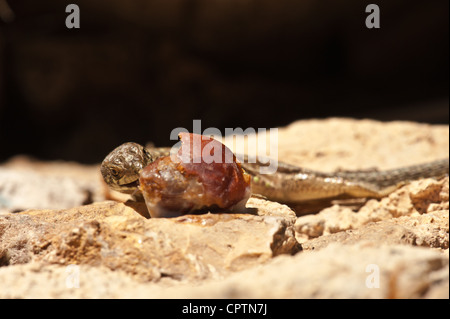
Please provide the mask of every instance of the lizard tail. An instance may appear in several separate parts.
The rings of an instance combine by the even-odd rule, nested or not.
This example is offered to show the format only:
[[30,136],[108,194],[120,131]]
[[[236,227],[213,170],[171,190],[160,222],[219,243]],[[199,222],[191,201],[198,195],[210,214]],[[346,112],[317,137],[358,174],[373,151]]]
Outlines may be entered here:
[[375,185],[380,188],[383,188],[395,185],[404,182],[424,178],[438,178],[443,177],[449,174],[449,158],[438,160],[435,161],[401,168],[382,171],[343,171],[335,174],[349,180],[355,180]]

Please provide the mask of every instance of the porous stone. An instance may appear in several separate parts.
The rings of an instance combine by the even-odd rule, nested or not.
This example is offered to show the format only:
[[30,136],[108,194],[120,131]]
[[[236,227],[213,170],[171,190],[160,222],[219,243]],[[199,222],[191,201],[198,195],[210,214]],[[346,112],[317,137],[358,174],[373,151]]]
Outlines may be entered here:
[[12,159],[7,163],[0,166],[0,213],[22,211],[28,209],[66,209],[96,201],[104,200],[104,189],[97,165],[83,165],[75,163],[56,162],[42,162],[33,160],[22,156],[19,156]]
[[405,216],[376,222],[372,222],[358,228],[322,236],[304,242],[302,246],[304,250],[316,250],[321,249],[333,243],[354,244],[363,241],[371,242],[374,245],[401,244],[434,248],[449,249],[449,224],[448,211],[444,210],[417,216]]
[[337,205],[325,209],[314,215],[308,215],[297,218],[295,228],[297,239],[301,242],[324,235],[335,233],[351,229],[356,229],[368,223],[395,218],[402,216],[415,216],[420,214],[436,212],[442,210],[446,211],[448,217],[448,209],[449,205],[448,196],[449,178],[447,177],[438,181],[431,179],[426,179],[413,182],[399,189],[388,196],[380,200],[370,200],[356,212],[349,207]]
[[207,282],[197,287],[171,287],[156,293],[151,297],[192,298],[417,298],[433,296],[435,298],[448,298],[449,294],[447,289],[449,277],[448,256],[439,252],[423,248],[393,245],[372,245],[363,241],[355,245],[333,244],[317,252],[303,252],[293,256],[279,256],[266,265],[254,268],[235,274],[223,280],[214,282]]
[[227,273],[244,269],[265,262],[278,254],[293,254],[299,251],[300,247],[294,236],[292,216],[285,218],[280,216],[259,214],[254,207],[251,214],[217,214],[187,215],[170,219],[145,219],[132,208],[123,203],[109,202],[101,202],[65,210],[37,210],[7,215],[0,219],[0,251],[4,252],[2,257],[4,264],[14,265],[31,261],[40,261],[50,264],[68,265],[73,264],[84,264],[94,266],[104,266],[113,270],[122,270],[143,280],[157,281],[163,277],[168,277],[180,280],[202,279],[209,277],[219,277]]
[[[0,298],[443,298],[448,299],[449,265],[448,254],[435,251],[426,248],[394,245],[373,245],[364,241],[354,245],[344,245],[336,243],[316,252],[303,252],[293,256],[279,256],[264,264],[241,271],[222,279],[200,281],[195,285],[178,282],[163,283],[138,282],[121,270],[112,271],[109,267],[100,266],[80,265],[78,270],[59,265],[50,265],[40,262],[32,262],[27,264],[0,268]],[[73,286],[78,283],[78,288]]]

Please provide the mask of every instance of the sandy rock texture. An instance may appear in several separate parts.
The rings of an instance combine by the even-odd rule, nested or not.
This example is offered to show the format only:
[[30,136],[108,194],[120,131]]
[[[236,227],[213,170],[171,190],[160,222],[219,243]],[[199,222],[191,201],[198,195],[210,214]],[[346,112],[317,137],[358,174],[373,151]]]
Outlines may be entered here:
[[75,163],[57,162],[47,163],[34,160],[21,156],[16,156],[6,163],[0,166],[0,214],[3,212],[17,212],[32,208],[47,209],[53,208],[58,209],[69,208],[80,205],[87,204],[104,199],[104,186],[101,181],[98,165],[88,166]]
[[[121,270],[143,281],[157,281],[164,277],[180,280],[190,280],[217,277],[229,271],[238,271],[264,262],[279,254],[295,254],[301,249],[295,238],[293,228],[294,213],[286,207],[277,214],[265,215],[264,210],[251,209],[256,213],[242,214],[217,214],[189,215],[171,219],[161,218],[146,219],[136,213],[134,209],[122,203],[110,202],[101,202],[66,210],[30,210],[23,214],[13,214],[0,219],[0,234],[2,241],[0,248],[3,265],[12,265],[36,261],[60,265],[83,264],[106,267],[112,270]],[[263,205],[253,201],[253,205]]]
[[49,265],[33,262],[27,264],[0,268],[0,279],[2,283],[0,297],[5,298],[27,297],[32,298],[448,298],[449,281],[448,262],[448,254],[417,247],[394,245],[375,245],[364,242],[354,245],[333,244],[321,251],[300,253],[293,256],[279,256],[264,264],[233,274],[223,279],[200,281],[196,284],[178,283],[141,283],[121,271],[113,271],[107,267],[82,265],[78,269],[79,274],[78,288],[70,276],[75,270],[59,265]]
[[[359,228],[371,222],[398,220],[399,217],[408,216],[415,220],[420,216],[428,216],[429,214],[447,212],[449,208],[449,178],[447,177],[439,181],[431,179],[424,179],[419,181],[415,181],[401,188],[380,200],[371,200],[358,210],[354,211],[350,207],[335,205],[329,208],[324,209],[317,214],[298,217],[295,224],[297,239],[301,242],[324,235],[341,232],[346,230]],[[448,219],[447,221],[447,238],[448,236]],[[429,223],[433,222],[431,219]]]
[[[370,200],[356,207],[338,203],[313,214],[298,216],[287,205],[252,197],[247,204],[247,214],[215,214],[189,215],[171,219],[148,219],[143,216],[140,204],[122,199],[107,191],[100,178],[97,166],[84,166],[74,163],[45,163],[16,158],[0,166],[0,298],[323,298],[448,298],[449,276],[449,178],[417,180],[404,186],[380,200]],[[342,169],[393,168],[447,157],[449,149],[449,127],[402,122],[383,123],[369,120],[329,119],[300,121],[279,129],[279,158],[290,163],[324,171]]]

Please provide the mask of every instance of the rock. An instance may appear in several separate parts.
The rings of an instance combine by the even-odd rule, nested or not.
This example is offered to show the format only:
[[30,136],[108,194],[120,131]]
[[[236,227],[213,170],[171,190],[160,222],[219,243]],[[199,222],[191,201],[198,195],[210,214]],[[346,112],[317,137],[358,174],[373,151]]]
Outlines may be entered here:
[[36,161],[23,157],[16,157],[0,167],[0,179],[2,183],[0,186],[0,213],[5,212],[14,212],[29,209],[58,209],[69,208],[105,199],[103,186],[97,165],[87,166],[74,163],[54,162],[48,162],[48,163]]
[[0,281],[2,285],[0,292],[0,298],[444,298],[448,298],[449,267],[448,255],[424,248],[392,245],[388,246],[361,242],[356,245],[333,244],[317,252],[302,252],[294,256],[279,256],[264,264],[231,275],[224,279],[203,281],[194,286],[181,283],[166,285],[157,284],[150,282],[138,282],[122,271],[112,271],[109,267],[81,265],[78,270],[79,288],[71,288],[73,271],[64,266],[32,262],[28,264],[0,268]]
[[148,208],[151,217],[173,217],[205,210],[220,212],[225,211],[237,213],[241,213],[251,195],[251,176],[245,172],[233,153],[223,144],[212,138],[198,134],[186,133],[179,133],[181,145],[176,155],[164,156],[155,160],[144,168],[140,174],[139,186]]
[[413,182],[399,189],[388,196],[380,200],[370,200],[361,208],[356,212],[347,207],[337,205],[323,210],[315,215],[302,216],[297,219],[295,225],[296,237],[301,242],[324,235],[335,233],[351,229],[355,229],[368,223],[403,216],[412,216],[416,214],[429,213],[441,210],[448,210],[449,205],[448,196],[449,178],[447,177],[439,181],[428,179]]
[[26,264],[0,268],[0,278],[2,285],[0,292],[0,298],[102,298],[146,298],[144,293],[160,287],[150,283],[144,284],[137,281],[125,273],[119,270],[113,271],[108,268],[100,266],[95,267],[86,265],[81,265],[74,268],[58,265],[51,265],[40,262],[31,262]]
[[[448,257],[441,253],[423,248],[399,246],[384,246],[362,243],[349,246],[333,244],[317,252],[303,252],[291,257],[280,256],[266,265],[241,272],[219,282],[209,282],[194,288],[190,287],[172,287],[158,293],[155,297],[188,298],[417,298],[432,295],[437,298],[448,298],[449,294],[445,289],[448,285],[449,276],[448,263]],[[374,267],[379,270],[379,288],[372,288],[366,284],[374,274]]]
[[373,222],[358,228],[323,236],[304,242],[302,246],[304,250],[316,250],[321,249],[333,243],[354,244],[363,241],[367,241],[376,245],[399,244],[447,249],[449,248],[449,226],[448,211],[444,210],[423,215],[415,216],[405,216],[377,222]]
[[367,119],[361,120],[342,118],[331,118],[322,120],[316,119],[296,121],[285,127],[278,129],[278,157],[286,162],[311,169],[328,172],[332,172],[339,169],[352,170],[377,168],[382,170],[423,163],[448,157],[449,151],[449,125],[433,125],[402,121],[382,122]]
[[[140,279],[157,281],[163,277],[168,277],[179,280],[201,279],[211,277],[220,277],[228,272],[238,271],[265,262],[278,254],[293,254],[301,249],[294,237],[292,213],[286,206],[289,218],[284,218],[281,214],[268,216],[254,208],[249,211],[254,214],[218,214],[188,215],[170,219],[145,219],[124,203],[101,202],[66,210],[38,210],[8,215],[0,219],[0,251],[3,251],[3,264],[16,265],[34,260],[52,264],[68,265],[73,264],[84,264],[94,266],[103,266],[113,270],[121,270]],[[264,201],[253,200],[253,205]]]

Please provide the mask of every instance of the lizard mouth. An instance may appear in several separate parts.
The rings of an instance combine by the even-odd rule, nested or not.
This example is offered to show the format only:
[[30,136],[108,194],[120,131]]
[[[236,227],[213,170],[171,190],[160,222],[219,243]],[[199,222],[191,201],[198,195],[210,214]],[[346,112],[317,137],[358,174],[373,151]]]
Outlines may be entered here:
[[118,185],[115,188],[116,191],[128,194],[131,194],[135,192],[139,186],[139,181],[138,179],[134,181],[129,183]]
[[133,187],[135,188],[139,186],[139,181],[137,180],[134,181],[126,184],[121,185],[121,187],[133,188]]

